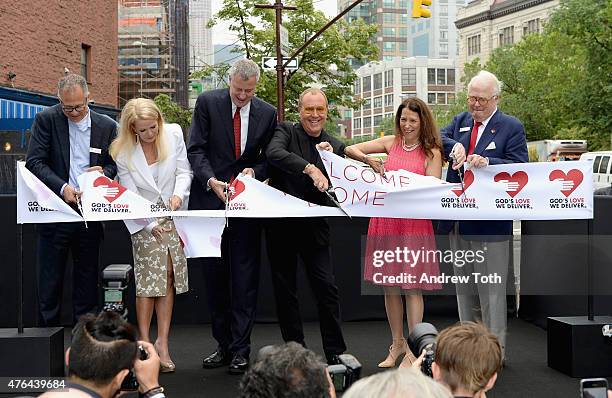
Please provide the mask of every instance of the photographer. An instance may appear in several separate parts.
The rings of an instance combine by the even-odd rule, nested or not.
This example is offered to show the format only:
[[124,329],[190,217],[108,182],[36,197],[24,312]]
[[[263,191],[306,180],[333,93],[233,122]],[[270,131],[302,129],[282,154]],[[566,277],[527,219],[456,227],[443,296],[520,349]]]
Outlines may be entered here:
[[256,361],[245,374],[240,384],[240,398],[297,398],[308,397],[335,398],[336,396],[330,377],[327,371],[326,366],[314,352],[294,342],[290,342],[281,345],[266,347],[261,350]]
[[435,360],[432,365],[433,379],[447,385],[455,397],[469,397],[482,398],[486,397],[485,393],[491,389],[495,383],[498,373],[502,366],[502,349],[498,338],[487,329],[483,324],[471,322],[465,322],[445,329],[440,333],[436,341]]
[[[134,328],[114,312],[106,311],[98,315],[88,314],[82,317],[74,329],[71,347],[66,351],[66,361],[68,368],[68,382],[65,390],[45,393],[40,397],[80,397],[111,398],[115,396],[122,390],[122,386],[132,367],[139,385],[138,389],[140,397],[151,398],[164,398],[163,388],[159,386],[158,379],[160,360],[152,344],[145,342],[137,341]],[[139,344],[146,352],[146,359],[139,358]]]

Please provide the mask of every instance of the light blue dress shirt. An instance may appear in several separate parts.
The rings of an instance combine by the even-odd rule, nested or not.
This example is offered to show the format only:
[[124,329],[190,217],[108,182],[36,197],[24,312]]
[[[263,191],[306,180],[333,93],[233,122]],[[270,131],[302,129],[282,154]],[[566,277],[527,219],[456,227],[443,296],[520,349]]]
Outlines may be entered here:
[[80,121],[76,123],[68,120],[69,131],[70,157],[69,184],[78,190],[79,188],[77,181],[77,177],[86,171],[90,166],[90,148],[91,126],[91,121],[90,112],[88,111],[87,115]]

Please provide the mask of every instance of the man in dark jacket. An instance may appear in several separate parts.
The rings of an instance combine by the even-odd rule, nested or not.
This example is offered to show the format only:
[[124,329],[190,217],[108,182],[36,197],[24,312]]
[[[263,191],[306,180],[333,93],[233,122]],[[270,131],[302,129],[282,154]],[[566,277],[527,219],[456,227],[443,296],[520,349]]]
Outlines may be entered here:
[[[285,342],[292,341],[305,345],[304,336],[297,295],[296,277],[297,259],[301,257],[317,303],[324,352],[329,363],[338,363],[338,355],[347,350],[340,326],[340,313],[338,291],[334,278],[329,245],[329,226],[326,218],[297,218],[270,221],[266,231],[268,254],[270,261],[278,315],[282,335]],[[291,195],[315,204],[333,206],[324,192],[329,188],[329,180],[317,149],[329,150],[342,156],[345,146],[323,130],[327,117],[328,106],[325,94],[321,90],[312,88],[304,91],[300,96],[299,103],[300,123],[283,123],[278,125],[267,150],[269,164],[270,185]]]
[[[84,77],[74,74],[69,74],[58,81],[58,96],[61,103],[36,114],[26,160],[26,167],[48,187],[76,210],[80,193],[76,177],[85,172],[95,170],[102,172],[111,179],[116,176],[116,166],[107,149],[116,135],[117,125],[112,119],[88,109],[88,88]],[[60,322],[63,280],[68,252],[72,251],[73,265],[73,317],[75,322],[84,313],[96,312],[98,301],[98,282],[99,248],[103,234],[102,223],[90,222],[87,229],[83,223],[67,222],[42,224],[38,225],[38,295],[40,320],[43,326],[58,326]]]

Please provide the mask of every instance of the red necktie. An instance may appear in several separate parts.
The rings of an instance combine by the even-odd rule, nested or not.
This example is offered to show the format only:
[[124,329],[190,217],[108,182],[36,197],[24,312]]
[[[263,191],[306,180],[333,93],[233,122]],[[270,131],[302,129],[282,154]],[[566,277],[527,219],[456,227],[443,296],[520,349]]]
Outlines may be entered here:
[[241,154],[241,122],[240,107],[237,107],[233,119],[233,124],[235,144],[235,158],[238,159]]
[[469,155],[473,154],[475,148],[478,135],[478,131],[479,127],[482,123],[481,122],[477,122],[475,121],[473,128],[471,132],[470,142],[468,152],[467,154]]

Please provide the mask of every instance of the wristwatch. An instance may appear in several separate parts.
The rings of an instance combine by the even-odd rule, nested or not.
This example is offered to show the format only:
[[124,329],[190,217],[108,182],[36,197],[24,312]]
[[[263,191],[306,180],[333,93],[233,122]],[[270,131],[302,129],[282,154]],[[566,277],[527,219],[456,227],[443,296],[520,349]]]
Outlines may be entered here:
[[139,395],[140,398],[151,398],[157,395],[161,394],[161,396],[164,396],[163,391],[164,393],[164,389],[162,386],[158,386],[149,390],[144,393],[140,394]]
[[307,174],[308,173],[308,169],[311,167],[316,167],[313,164],[309,163],[304,167],[303,172],[305,174]]

